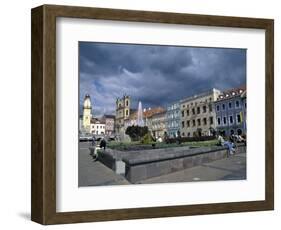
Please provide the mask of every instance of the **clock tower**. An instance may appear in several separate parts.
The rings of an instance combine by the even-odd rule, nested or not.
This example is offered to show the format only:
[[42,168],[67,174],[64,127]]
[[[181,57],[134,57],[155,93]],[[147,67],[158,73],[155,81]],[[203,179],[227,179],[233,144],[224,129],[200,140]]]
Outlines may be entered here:
[[91,127],[90,127],[92,115],[92,110],[91,99],[89,94],[86,94],[84,99],[83,108],[83,127],[86,132],[90,133],[90,131]]

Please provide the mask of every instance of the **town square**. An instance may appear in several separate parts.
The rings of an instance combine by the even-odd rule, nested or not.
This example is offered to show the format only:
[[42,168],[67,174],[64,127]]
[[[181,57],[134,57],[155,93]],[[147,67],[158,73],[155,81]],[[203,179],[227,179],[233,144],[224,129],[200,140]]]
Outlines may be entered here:
[[[81,42],[80,47],[80,81],[79,140],[78,159],[79,165],[78,186],[91,186],[141,184],[230,180],[246,180],[247,105],[246,82],[246,51],[237,49],[198,48],[159,46],[86,43]],[[116,60],[110,67],[108,63],[112,59]]]

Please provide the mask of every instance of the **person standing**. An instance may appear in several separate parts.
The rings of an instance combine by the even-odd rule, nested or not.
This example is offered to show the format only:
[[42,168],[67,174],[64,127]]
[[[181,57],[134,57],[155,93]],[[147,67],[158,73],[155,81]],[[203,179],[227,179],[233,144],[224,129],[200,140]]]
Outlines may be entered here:
[[96,144],[95,134],[94,136],[93,134],[92,141],[92,146],[95,146]]

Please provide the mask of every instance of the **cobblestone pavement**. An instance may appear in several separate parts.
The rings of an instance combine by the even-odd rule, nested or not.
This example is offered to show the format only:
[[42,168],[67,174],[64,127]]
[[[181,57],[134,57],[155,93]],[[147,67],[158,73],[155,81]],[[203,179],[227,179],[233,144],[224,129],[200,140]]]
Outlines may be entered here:
[[[241,180],[246,179],[246,153],[240,153],[227,158],[208,163],[195,167],[164,175],[147,179],[138,183],[146,184],[155,183],[180,182],[207,181],[226,180]],[[79,144],[79,182],[78,180],[79,187],[84,186],[114,185],[122,185],[131,184],[121,175],[119,175],[98,161],[94,161],[90,154],[88,147],[90,146],[90,143],[85,142]]]

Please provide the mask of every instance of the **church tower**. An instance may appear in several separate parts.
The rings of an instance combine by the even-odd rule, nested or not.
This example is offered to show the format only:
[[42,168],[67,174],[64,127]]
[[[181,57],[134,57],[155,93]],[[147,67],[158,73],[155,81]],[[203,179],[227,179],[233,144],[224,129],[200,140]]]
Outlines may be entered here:
[[90,129],[91,129],[90,125],[92,116],[92,110],[91,99],[89,94],[86,94],[84,99],[83,108],[83,126],[85,131],[89,133],[90,133]]
[[115,130],[117,133],[121,131],[124,126],[124,120],[128,119],[130,115],[130,112],[131,100],[129,95],[125,95],[121,98],[117,98],[116,101],[116,117]]

